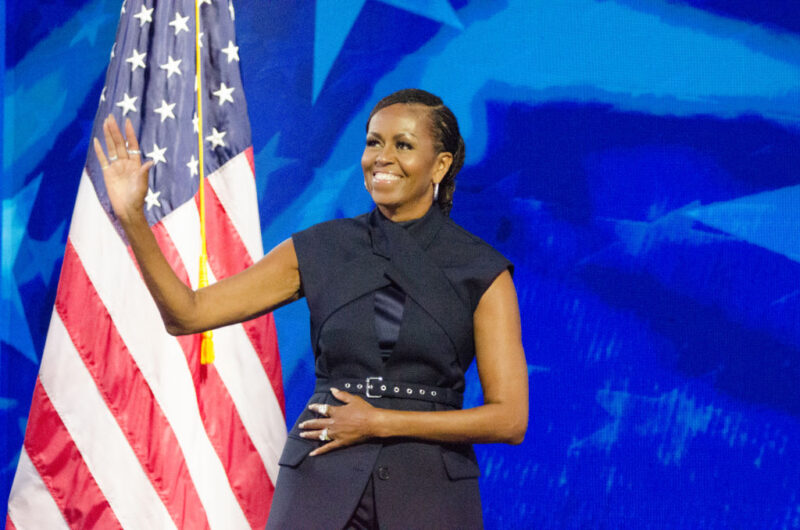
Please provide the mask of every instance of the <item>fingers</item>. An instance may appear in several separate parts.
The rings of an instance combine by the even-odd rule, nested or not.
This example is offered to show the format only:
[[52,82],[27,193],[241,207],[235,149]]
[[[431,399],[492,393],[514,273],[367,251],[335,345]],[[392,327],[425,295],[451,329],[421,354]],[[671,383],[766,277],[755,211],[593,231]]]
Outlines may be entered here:
[[336,388],[330,388],[331,392],[334,397],[340,401],[345,403],[349,403],[353,400],[355,396],[353,394],[340,390]]
[[120,141],[121,137],[115,118],[109,114],[103,122],[103,130],[107,153],[108,153],[108,160],[111,164],[118,159],[127,157],[124,147],[124,141]]
[[106,148],[108,155],[108,161],[111,162],[115,161],[118,157],[116,153],[116,147],[113,140],[110,130],[109,118],[107,117],[103,122],[102,129],[103,127],[103,134]]
[[103,150],[99,140],[95,137],[93,141],[94,150],[101,168],[103,170],[107,168],[109,164],[106,156]]
[[146,175],[155,163],[151,160],[147,160],[139,169],[139,176]]
[[[334,422],[333,420],[325,418],[318,418],[304,421],[297,426],[301,429],[307,429],[301,433],[301,436],[312,438],[315,436],[308,434],[314,432],[311,430],[317,431],[317,432],[325,428],[328,428],[332,426]],[[310,436],[303,436],[307,434]]]
[[[109,114],[104,120],[102,126],[107,153],[107,157],[102,148],[102,144],[95,138],[95,151],[102,168],[104,169],[119,159],[124,160],[129,159],[137,164],[141,164],[141,152],[134,128],[130,119],[125,119],[125,135],[123,135],[113,115]],[[140,167],[140,173],[145,173],[154,165],[150,162]]]
[[[333,424],[333,420],[331,418],[331,414],[334,408],[328,404],[314,403],[308,406],[308,409],[317,414],[324,417],[307,420],[299,424],[298,427],[302,429],[313,429],[320,430],[329,427]],[[300,435],[307,438],[316,438],[315,434],[311,431],[305,431]],[[319,431],[315,432],[318,436]]]
[[323,404],[315,403],[308,406],[308,409],[314,412],[323,416],[330,416],[332,408],[329,404]]
[[140,161],[141,159],[141,152],[132,123],[128,117],[125,122],[125,139],[126,137],[127,154],[133,159]]
[[316,456],[321,455],[326,453],[348,445],[348,444],[339,440],[333,440],[325,444],[310,452],[308,456]]
[[320,428],[320,429],[304,431],[300,433],[301,437],[306,439],[317,440],[325,442],[329,442],[333,440],[333,434],[328,427]]
[[[126,146],[125,140],[121,132],[113,115],[109,115],[107,119],[108,127],[111,138],[113,139],[116,156],[121,159],[129,157]],[[110,152],[110,146],[109,148],[109,154]]]
[[334,432],[329,429],[334,420],[322,419],[317,420],[309,420],[300,424],[300,428],[305,428],[316,429],[302,432],[299,435],[305,439],[318,440],[325,443],[308,454],[311,456],[316,456],[349,445],[353,442],[349,442],[344,439],[337,439]]
[[301,431],[300,436],[305,439],[318,440],[325,443],[323,446],[321,446],[310,453],[310,456],[315,456],[343,446],[350,445],[342,440],[337,440],[334,433],[330,428],[333,424],[333,420],[327,419],[317,419],[304,421],[298,427],[312,430]]

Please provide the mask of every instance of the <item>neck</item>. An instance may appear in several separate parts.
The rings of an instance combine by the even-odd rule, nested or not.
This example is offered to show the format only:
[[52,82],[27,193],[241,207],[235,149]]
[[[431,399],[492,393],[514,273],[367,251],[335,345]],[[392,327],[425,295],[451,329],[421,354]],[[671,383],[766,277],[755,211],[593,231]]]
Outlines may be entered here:
[[383,216],[393,222],[399,222],[408,221],[421,218],[426,214],[433,205],[431,201],[424,209],[420,208],[410,209],[404,209],[400,207],[395,207],[384,205],[377,205],[377,207]]

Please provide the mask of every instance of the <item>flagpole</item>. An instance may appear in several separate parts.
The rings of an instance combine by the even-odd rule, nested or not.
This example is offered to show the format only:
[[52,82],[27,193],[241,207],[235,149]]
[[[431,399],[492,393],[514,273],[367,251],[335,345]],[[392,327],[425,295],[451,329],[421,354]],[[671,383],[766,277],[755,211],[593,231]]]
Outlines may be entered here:
[[[198,133],[199,191],[198,189],[199,201],[200,231],[201,241],[201,251],[199,261],[199,275],[198,288],[202,288],[208,285],[207,264],[208,260],[206,240],[205,206],[204,183],[205,179],[204,170],[203,129],[202,94],[201,56],[200,39],[200,17],[199,0],[195,0],[194,4],[195,10],[195,64],[196,98]],[[202,332],[200,364],[209,364],[214,362],[213,334],[211,330]]]

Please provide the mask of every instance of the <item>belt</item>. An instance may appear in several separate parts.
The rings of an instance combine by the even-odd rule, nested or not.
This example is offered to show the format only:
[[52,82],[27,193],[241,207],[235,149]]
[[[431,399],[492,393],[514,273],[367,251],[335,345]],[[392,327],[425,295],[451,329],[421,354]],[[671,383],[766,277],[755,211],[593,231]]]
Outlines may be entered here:
[[328,392],[332,387],[372,399],[387,397],[418,400],[446,404],[458,408],[462,408],[463,398],[463,393],[448,388],[429,386],[410,383],[384,380],[380,377],[373,376],[362,379],[350,379],[320,380],[316,383],[315,392]]

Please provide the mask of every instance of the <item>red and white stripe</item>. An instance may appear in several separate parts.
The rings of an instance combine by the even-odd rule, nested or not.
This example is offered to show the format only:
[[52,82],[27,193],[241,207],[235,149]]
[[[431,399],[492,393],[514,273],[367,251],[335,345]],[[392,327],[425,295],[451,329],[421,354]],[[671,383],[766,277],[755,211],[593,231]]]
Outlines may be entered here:
[[[277,461],[286,436],[280,366],[274,324],[271,315],[214,331],[215,363],[201,367],[199,361],[199,336],[173,337],[167,333],[134,261],[101,205],[87,174],[82,175],[54,308],[23,447],[8,506],[7,527],[16,529],[73,527],[132,528],[264,528],[277,475]],[[232,159],[207,179],[207,238],[211,281],[237,273],[262,256],[251,148]],[[183,281],[196,287],[200,246],[197,202],[188,200],[152,228],[170,264]]]

